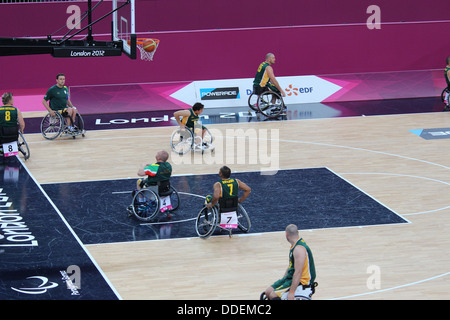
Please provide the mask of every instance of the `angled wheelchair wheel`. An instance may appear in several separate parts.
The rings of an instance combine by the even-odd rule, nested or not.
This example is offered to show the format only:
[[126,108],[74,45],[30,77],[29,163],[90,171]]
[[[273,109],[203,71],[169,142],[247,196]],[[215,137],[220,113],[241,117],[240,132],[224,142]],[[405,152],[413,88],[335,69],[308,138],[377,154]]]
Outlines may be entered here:
[[171,187],[172,193],[170,196],[170,201],[172,206],[172,210],[171,208],[170,211],[174,211],[178,209],[180,205],[180,198],[178,193],[176,189],[172,186]]
[[27,160],[30,156],[30,151],[27,143],[22,133],[20,132],[19,131],[18,141],[17,141],[19,153],[20,151],[23,155],[25,160]]
[[208,128],[206,128],[206,130],[203,136],[203,143],[212,144],[214,140],[214,138]]
[[218,211],[217,207],[209,208],[208,209],[205,205],[199,213],[197,217],[195,225],[197,234],[201,238],[205,239],[211,236],[214,232],[217,226],[218,222]]
[[237,219],[238,217],[238,228],[242,231],[248,233],[251,227],[251,222],[249,217],[244,207],[240,204],[238,204]]
[[441,101],[444,102],[446,93],[450,91],[449,90],[448,88],[444,88],[441,94]]
[[249,97],[248,102],[248,106],[254,111],[258,111],[257,103],[258,101],[258,95],[254,93],[252,93]]
[[257,104],[258,110],[260,113],[269,118],[276,118],[285,110],[285,106],[282,97],[277,93],[273,91],[266,91],[259,95]]
[[135,193],[133,198],[132,205],[133,212],[136,218],[141,221],[147,222],[153,220],[157,216],[160,211],[160,200],[158,196],[152,190],[146,189],[142,189]]
[[186,127],[183,131],[179,128],[172,133],[171,140],[170,144],[173,151],[181,155],[185,154],[191,151],[193,147],[194,143],[194,136],[191,130],[187,128]]
[[44,138],[51,140],[55,139],[60,136],[63,131],[64,127],[64,120],[62,115],[58,112],[57,111],[55,116],[51,116],[49,112],[42,120],[41,123],[41,132]]
[[72,137],[75,138],[76,135],[82,135],[82,137],[85,137],[85,134],[84,121],[82,117],[78,112],[76,115],[74,126],[76,130],[76,134]]

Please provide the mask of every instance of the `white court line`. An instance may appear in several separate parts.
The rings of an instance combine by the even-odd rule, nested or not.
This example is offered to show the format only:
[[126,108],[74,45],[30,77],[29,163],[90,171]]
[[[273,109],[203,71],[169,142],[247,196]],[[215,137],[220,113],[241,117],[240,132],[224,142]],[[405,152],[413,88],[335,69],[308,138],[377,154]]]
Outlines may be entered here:
[[411,286],[429,281],[450,275],[450,272],[447,272],[436,276],[425,279],[410,283],[380,290],[374,291],[358,294],[347,296],[335,298],[330,299],[330,300],[334,300],[347,299],[358,297],[367,295],[379,293],[393,290],[405,287]]
[[[419,162],[436,166],[441,167],[445,169],[450,169],[450,167],[440,164],[428,161],[406,156],[385,152],[356,147],[352,147],[343,145],[338,145],[325,143],[305,141],[298,140],[282,139],[277,139],[278,141],[282,142],[314,145],[330,147],[337,148],[341,148],[359,151],[362,151],[380,154]],[[111,137],[93,138],[85,137],[82,141],[109,140],[123,139],[127,139],[134,138],[132,139],[143,138],[156,138],[170,137],[170,135],[139,135],[137,136],[131,136]],[[257,138],[247,137],[225,136],[225,135],[221,138],[237,138],[244,139],[272,141],[276,139],[268,138],[264,138],[258,137]],[[45,143],[64,142],[67,140],[54,140],[50,141],[46,140],[42,141],[27,142],[30,143]]]
[[[450,167],[441,164],[435,163],[428,161],[406,156],[399,155],[391,153],[381,151],[377,151],[363,148],[346,146],[344,145],[338,145],[325,143],[315,142],[296,140],[282,139],[278,139],[278,141],[282,142],[314,145],[354,150],[358,151],[362,151],[380,154],[388,156],[396,157],[409,160],[420,162],[431,165],[441,167],[445,169],[450,169]],[[92,138],[86,137],[81,141],[111,140],[123,139],[127,139],[134,138],[132,139],[143,138],[155,138],[170,137],[170,135],[139,135],[137,136],[130,136],[112,137]],[[276,139],[268,138],[254,138],[250,137],[222,136],[224,138],[237,138],[244,139],[272,141]],[[27,142],[28,144],[41,143],[45,143],[66,142],[66,140],[54,140],[50,141],[47,140],[43,141],[37,141]]]
[[192,221],[197,219],[197,217],[193,217],[195,218],[191,218],[182,220],[170,221],[160,222],[156,222],[142,223],[140,224],[141,226],[150,225],[169,224],[171,224],[180,223]]
[[403,218],[401,214],[398,213],[381,202],[375,198],[358,187],[349,181],[333,171],[331,169],[327,168],[328,170],[346,182],[351,185],[358,190],[372,199],[395,214],[402,219],[408,221],[406,222],[411,223],[410,221]]
[[[195,218],[190,218],[181,220],[177,220],[168,222],[169,221],[163,222],[156,222],[142,223],[139,225],[153,225],[166,224],[170,223],[170,224],[186,222],[191,221],[197,219],[197,217],[193,217]],[[180,194],[189,195],[204,199],[207,197],[199,195],[190,193],[176,191]],[[115,192],[112,192],[112,194],[122,194],[131,193],[131,191],[119,191]]]
[[97,263],[96,261],[79,238],[65,218],[54,203],[47,194],[42,187],[31,173],[24,163],[20,157],[16,156],[19,161],[37,186],[38,188],[54,209],[57,213],[72,235],[86,254],[101,275],[119,300],[122,300],[122,298],[118,292]]
[[444,184],[450,186],[450,183],[444,181],[426,177],[413,175],[402,174],[388,173],[358,173],[354,172],[356,173],[341,173],[339,174],[354,175],[389,175],[394,176],[409,177],[414,178],[427,180]]
[[[392,176],[407,177],[426,180],[441,183],[445,185],[450,186],[450,183],[444,181],[426,177],[420,176],[402,174],[386,173],[341,173],[339,174],[346,175],[387,175]],[[446,206],[446,207],[425,211],[413,213],[409,213],[401,214],[403,216],[416,215],[428,213],[431,213],[443,210],[450,208],[450,206]]]
[[[332,144],[315,142],[301,141],[295,140],[279,139],[279,141],[294,143],[308,144],[331,147],[348,149],[352,150],[363,151],[380,154],[388,156],[396,157],[409,160],[416,161],[444,168],[445,169],[450,169],[450,167],[443,165],[424,160],[419,159],[406,156],[399,155],[385,152],[381,151],[377,151],[363,148],[353,147],[341,145],[336,145]],[[274,140],[272,139],[265,139],[268,140]]]

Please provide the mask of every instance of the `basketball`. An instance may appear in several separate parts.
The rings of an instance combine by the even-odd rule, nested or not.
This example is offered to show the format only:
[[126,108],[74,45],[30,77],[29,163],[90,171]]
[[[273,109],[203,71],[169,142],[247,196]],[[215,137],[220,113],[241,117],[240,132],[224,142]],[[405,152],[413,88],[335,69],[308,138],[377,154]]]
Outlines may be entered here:
[[143,49],[148,52],[153,52],[156,48],[156,44],[154,40],[152,39],[146,39],[143,43]]

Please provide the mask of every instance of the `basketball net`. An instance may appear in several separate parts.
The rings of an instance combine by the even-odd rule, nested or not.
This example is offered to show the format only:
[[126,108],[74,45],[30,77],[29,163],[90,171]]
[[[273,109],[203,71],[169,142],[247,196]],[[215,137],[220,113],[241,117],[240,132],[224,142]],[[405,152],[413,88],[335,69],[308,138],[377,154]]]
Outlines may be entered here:
[[[159,45],[159,42],[161,42],[157,39],[138,39],[137,44],[137,48],[139,49],[141,56],[141,60],[148,61],[153,61],[153,57]],[[144,51],[143,45],[145,40],[153,40],[155,44],[155,48],[153,51],[149,52],[145,50]]]

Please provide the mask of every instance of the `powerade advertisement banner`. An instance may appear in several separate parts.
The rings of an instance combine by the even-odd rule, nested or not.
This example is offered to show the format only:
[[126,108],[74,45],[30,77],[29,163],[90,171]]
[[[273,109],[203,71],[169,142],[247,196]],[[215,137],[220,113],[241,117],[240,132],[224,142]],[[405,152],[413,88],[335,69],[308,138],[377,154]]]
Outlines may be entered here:
[[[247,78],[245,79],[211,80],[205,81],[196,81],[189,84],[178,90],[170,95],[171,98],[178,100],[188,105],[192,105],[196,102],[201,101],[207,107],[217,107],[246,106],[248,103],[248,99],[253,90],[253,78]],[[294,76],[292,77],[277,77],[279,83],[286,95],[284,99],[286,104],[293,104],[321,102],[342,89],[342,87],[330,81],[328,81],[316,76]]]
[[240,87],[232,87],[228,88],[216,88],[200,89],[200,93],[201,99],[202,101],[207,100],[212,100],[233,99],[240,99],[239,88]]

